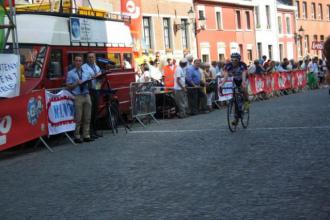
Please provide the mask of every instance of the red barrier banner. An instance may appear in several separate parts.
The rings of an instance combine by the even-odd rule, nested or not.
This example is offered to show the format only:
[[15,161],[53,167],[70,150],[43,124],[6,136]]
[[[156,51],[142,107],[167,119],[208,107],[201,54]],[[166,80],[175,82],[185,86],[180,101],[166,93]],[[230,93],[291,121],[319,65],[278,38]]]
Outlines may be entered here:
[[304,88],[307,84],[307,74],[306,76],[305,71],[301,70],[299,71],[297,71],[295,72],[298,83],[298,88]]
[[29,141],[40,137],[48,134],[47,123],[46,109],[45,102],[45,90],[40,91],[8,99],[4,99],[0,100],[0,151],[4,150]]
[[273,76],[270,74],[266,74],[264,78],[265,78],[265,89],[264,89],[267,94],[271,93],[273,90]]
[[273,87],[274,91],[279,91],[280,89],[279,79],[280,75],[278,72],[276,72],[272,74],[273,82]]
[[278,81],[279,90],[283,90],[287,89],[288,82],[287,81],[287,73],[283,72],[281,72],[280,74],[279,72]]
[[265,80],[263,76],[259,75],[251,75],[247,78],[249,79],[249,83],[250,89],[253,95],[255,95],[265,91]]
[[292,72],[291,77],[291,87],[294,89],[298,89],[299,88],[298,83],[298,76],[297,72]]
[[285,84],[284,82],[285,89],[291,89],[291,72],[284,72],[286,73],[281,73],[284,75],[285,79]]

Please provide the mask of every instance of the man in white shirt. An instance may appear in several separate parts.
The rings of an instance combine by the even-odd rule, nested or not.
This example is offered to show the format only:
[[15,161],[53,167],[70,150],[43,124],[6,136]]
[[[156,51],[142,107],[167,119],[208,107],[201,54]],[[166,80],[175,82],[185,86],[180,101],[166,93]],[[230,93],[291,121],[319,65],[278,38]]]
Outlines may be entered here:
[[102,75],[101,70],[99,67],[96,63],[96,58],[95,53],[91,52],[90,51],[87,55],[87,61],[88,62],[83,65],[82,64],[82,69],[85,73],[89,74],[90,78],[93,79],[91,83],[90,93],[92,105],[91,114],[91,121],[90,125],[91,139],[95,139],[102,136],[102,134],[98,133],[97,130],[98,126],[97,122],[99,121],[97,119],[99,100],[102,81],[103,80],[96,78]]
[[186,84],[185,81],[186,76],[186,72],[185,68],[187,67],[188,61],[188,60],[184,58],[180,60],[179,65],[176,69],[174,76],[174,92],[176,104],[178,108],[178,112],[177,114],[179,118],[182,118],[187,117],[188,104]]
[[154,61],[150,61],[149,63],[149,67],[150,71],[149,69],[151,80],[154,81],[158,81],[156,82],[161,83],[162,79],[162,74],[160,70],[158,70],[160,69],[156,67]]

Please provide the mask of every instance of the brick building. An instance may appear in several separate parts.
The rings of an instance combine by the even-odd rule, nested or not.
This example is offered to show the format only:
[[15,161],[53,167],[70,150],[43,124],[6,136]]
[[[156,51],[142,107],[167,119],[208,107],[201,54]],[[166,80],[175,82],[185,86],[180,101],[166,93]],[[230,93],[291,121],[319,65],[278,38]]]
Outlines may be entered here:
[[253,10],[254,10],[254,4],[250,1],[211,0],[205,1],[203,0],[195,0],[195,7],[197,14],[197,21],[204,17],[206,21],[205,25],[202,29],[198,24],[199,30],[197,36],[198,47],[199,55],[206,63],[215,60],[223,60],[229,58],[231,53],[238,52],[242,55],[242,60],[248,63],[252,62],[256,57],[255,22]]
[[313,41],[323,41],[330,33],[330,4],[329,0],[295,0],[296,12],[296,20],[297,24],[296,28],[296,38],[298,46],[298,56],[301,58],[307,55],[314,56],[321,56],[321,51],[313,50],[312,47]]
[[[192,0],[152,0],[154,1],[146,0],[141,0],[142,24],[141,30],[142,32],[142,40],[141,44],[144,51],[151,53],[154,53],[158,51],[163,55],[178,58],[178,59],[183,57],[184,53],[191,53],[196,55],[196,39],[194,34],[193,23],[189,18],[188,12],[193,6]],[[116,0],[110,0],[112,3],[113,12],[120,12],[120,1]]]

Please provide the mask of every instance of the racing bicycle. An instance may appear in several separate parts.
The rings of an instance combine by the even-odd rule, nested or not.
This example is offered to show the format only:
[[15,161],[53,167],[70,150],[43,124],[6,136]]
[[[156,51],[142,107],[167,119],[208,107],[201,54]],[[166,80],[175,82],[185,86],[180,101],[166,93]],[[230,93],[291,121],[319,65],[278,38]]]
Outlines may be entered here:
[[244,129],[248,128],[250,115],[249,116],[250,110],[248,105],[244,105],[244,99],[243,92],[240,87],[235,86],[235,83],[233,87],[226,88],[228,89],[232,89],[232,93],[233,97],[229,101],[227,108],[227,121],[229,129],[231,132],[235,132],[239,123],[239,120],[241,123]]

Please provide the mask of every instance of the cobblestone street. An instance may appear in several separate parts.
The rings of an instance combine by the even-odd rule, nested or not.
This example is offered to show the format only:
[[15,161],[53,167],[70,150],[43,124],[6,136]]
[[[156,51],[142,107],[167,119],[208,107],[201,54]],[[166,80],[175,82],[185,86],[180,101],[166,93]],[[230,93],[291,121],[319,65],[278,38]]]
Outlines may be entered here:
[[330,99],[327,89],[300,92],[298,93],[251,104],[250,126],[247,130],[241,128],[235,133],[230,133],[227,127],[226,110],[217,110],[210,113],[182,119],[161,120],[160,124],[152,123],[144,129],[135,124],[131,133],[126,134],[122,131],[115,137],[109,132],[103,137],[90,144],[86,143],[75,146],[67,144],[54,147],[54,153],[42,150],[7,158],[0,160],[0,219],[108,219],[165,219],[198,219],[305,219],[322,220],[330,219]]

